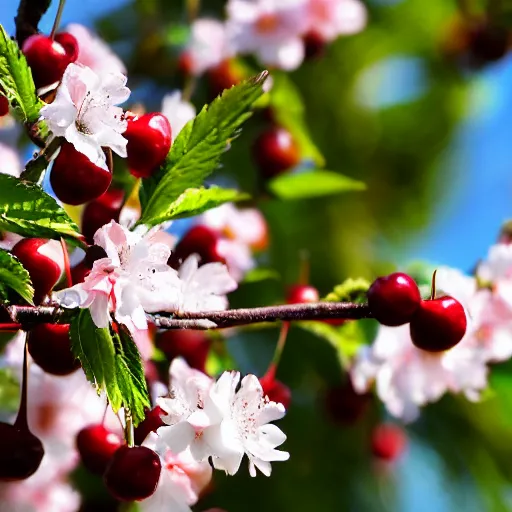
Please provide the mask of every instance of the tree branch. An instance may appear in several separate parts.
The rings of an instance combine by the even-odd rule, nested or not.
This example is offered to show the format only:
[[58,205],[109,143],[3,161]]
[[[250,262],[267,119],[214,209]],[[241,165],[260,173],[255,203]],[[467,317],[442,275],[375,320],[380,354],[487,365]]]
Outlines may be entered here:
[[17,15],[15,18],[16,28],[16,38],[19,46],[21,47],[26,39],[32,35],[38,33],[38,25],[42,17],[48,9],[51,3],[51,0],[20,0]]
[[[317,302],[319,303],[297,304],[226,310],[227,311],[200,312],[175,314],[163,313],[147,315],[149,320],[153,322],[159,327],[166,329],[185,329],[204,330],[225,328],[259,323],[284,321],[345,319],[356,320],[366,318],[373,318],[367,304],[358,304],[346,302]],[[73,310],[65,309],[58,306],[8,306],[6,310],[11,320],[27,329],[38,323],[68,323],[73,315]]]

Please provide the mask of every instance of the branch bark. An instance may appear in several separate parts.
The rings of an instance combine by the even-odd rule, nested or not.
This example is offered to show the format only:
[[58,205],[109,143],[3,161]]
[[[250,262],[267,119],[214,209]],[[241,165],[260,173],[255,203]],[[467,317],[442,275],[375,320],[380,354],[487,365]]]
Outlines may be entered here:
[[48,9],[51,3],[51,0],[20,0],[20,2],[15,20],[16,28],[16,38],[19,46],[21,47],[26,39],[32,35],[38,33],[38,25],[42,17]]
[[[176,314],[163,313],[147,315],[149,320],[153,322],[159,327],[166,329],[188,329],[201,330],[218,329],[260,323],[284,321],[344,319],[356,320],[366,318],[373,318],[367,304],[358,304],[346,302],[319,302],[315,303],[286,305],[226,310],[224,311],[186,313]],[[6,310],[13,323],[20,324],[26,329],[38,323],[68,323],[74,310],[65,309],[58,306],[8,306]]]

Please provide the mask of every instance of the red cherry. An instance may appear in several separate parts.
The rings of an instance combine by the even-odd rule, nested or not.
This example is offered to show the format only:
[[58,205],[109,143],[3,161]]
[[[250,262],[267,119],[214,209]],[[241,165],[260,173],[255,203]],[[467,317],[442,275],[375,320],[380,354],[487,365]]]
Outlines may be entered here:
[[3,95],[0,90],[0,117],[2,117],[8,114],[9,112],[9,103],[6,96]]
[[374,456],[389,462],[393,461],[402,455],[405,450],[407,442],[406,434],[399,426],[392,424],[381,424],[374,428],[371,437],[371,446]]
[[79,53],[79,45],[77,39],[71,34],[66,32],[62,32],[55,35],[54,39],[64,48],[67,55],[71,62],[75,62],[77,60]]
[[78,53],[78,45],[76,39],[74,48],[72,48],[71,38],[75,38],[68,33],[65,39],[65,47],[57,41],[41,34],[36,34],[31,36],[23,43],[22,50],[31,69],[34,82],[37,88],[47,86],[55,82],[60,81],[67,67],[71,62],[75,61]]
[[366,412],[371,401],[371,395],[367,393],[360,394],[355,391],[350,380],[348,380],[342,384],[328,389],[325,396],[325,404],[326,410],[330,418],[333,422],[344,426],[353,424],[363,417]]
[[71,345],[69,335],[69,325],[47,324],[38,324],[31,330],[28,339],[28,350],[34,361],[46,372],[55,375],[68,375],[80,367],[80,364],[71,351]]
[[156,342],[156,346],[163,351],[167,358],[171,360],[179,356],[183,357],[190,366],[205,373],[205,366],[211,344],[210,338],[200,331],[188,330],[167,330],[158,335]]
[[291,134],[283,128],[279,127],[273,127],[262,133],[256,140],[253,146],[253,157],[262,175],[268,179],[289,170],[297,165],[300,161],[300,151]]
[[50,176],[50,182],[55,194],[62,202],[72,205],[76,205],[83,204],[98,198],[108,189],[112,180],[112,175],[109,171],[98,166],[91,162],[87,156],[75,150],[72,144],[65,142],[62,146],[60,152],[54,162]]
[[276,379],[271,372],[266,374],[262,377],[259,380],[262,387],[264,395],[268,396],[271,401],[283,404],[286,410],[290,405],[292,396],[290,388],[280,381]]
[[36,472],[40,465],[44,454],[44,449],[40,440],[29,431],[25,426],[0,423],[0,482],[10,482],[26,479]]
[[146,447],[141,446],[135,447],[121,446],[114,454],[104,474],[104,481],[107,488],[114,497],[122,501],[129,501],[142,500],[149,497],[155,492],[159,479],[161,471],[161,462],[159,456],[152,450]]
[[305,54],[307,59],[314,59],[320,57],[324,54],[327,42],[319,32],[315,31],[307,32],[303,38],[305,46]]
[[467,321],[465,310],[461,304],[454,298],[448,296],[444,296],[433,300],[428,300],[422,301],[419,307],[411,319],[410,328],[411,337],[414,345],[421,349],[432,352],[438,352],[450,349],[460,342],[466,333]]
[[106,192],[96,199],[87,204],[84,209],[82,215],[82,232],[89,243],[92,243],[93,237],[97,230],[112,220],[119,221],[120,212],[123,205],[124,197],[124,193],[122,190],[110,188]]
[[107,429],[101,424],[86,426],[78,434],[76,440],[76,445],[82,461],[83,465],[91,472],[99,475],[103,474],[114,454],[122,444],[121,438],[115,433]]
[[210,90],[210,95],[214,98],[222,93],[225,89],[229,89],[243,80],[245,76],[241,68],[237,65],[235,61],[231,59],[228,59],[223,61],[215,67],[209,69],[207,73],[208,82]]
[[288,304],[311,303],[318,302],[320,298],[318,290],[312,286],[306,285],[292,285],[288,290],[286,297],[286,301]]
[[128,118],[127,128],[123,135],[128,141],[127,147],[128,163],[131,174],[139,178],[146,178],[152,175],[163,163],[169,152],[172,143],[170,123],[166,117],[159,113],[150,113],[145,115]]
[[12,254],[17,257],[24,267],[29,273],[35,290],[34,297],[35,304],[40,304],[44,298],[52,289],[58,281],[61,275],[62,269],[52,256],[54,251],[58,250],[55,246],[58,242],[34,238],[25,238],[17,243],[12,250]]
[[486,21],[475,24],[473,24],[469,30],[469,48],[471,57],[475,65],[480,65],[499,60],[507,54],[510,43],[510,38],[508,30],[504,27],[493,25]]
[[409,322],[419,306],[421,301],[420,293],[417,285],[411,277],[403,273],[394,273],[387,276],[376,279],[368,290],[367,295],[368,303],[370,310],[379,323],[389,326],[398,326]]
[[91,269],[84,260],[78,264],[71,268],[71,272],[72,280],[73,284],[83,283],[87,275],[90,273]]
[[206,226],[196,225],[189,230],[178,243],[169,260],[168,264],[176,268],[189,256],[194,253],[199,255],[202,263],[220,262],[225,263],[224,259],[218,252],[218,243],[221,238],[220,233]]
[[134,435],[135,445],[141,445],[147,436],[152,432],[156,432],[157,429],[166,424],[162,421],[161,416],[165,413],[158,405],[151,410],[146,411],[146,415],[144,420],[135,428]]

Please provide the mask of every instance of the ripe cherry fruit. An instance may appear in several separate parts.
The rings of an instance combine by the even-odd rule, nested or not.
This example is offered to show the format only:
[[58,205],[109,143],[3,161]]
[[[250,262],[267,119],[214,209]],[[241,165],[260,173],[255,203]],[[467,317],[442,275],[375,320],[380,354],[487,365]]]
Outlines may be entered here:
[[309,285],[293,285],[289,287],[286,297],[286,301],[288,304],[311,303],[318,302],[320,298],[318,290],[314,287]]
[[109,430],[100,423],[95,425],[90,425],[82,429],[78,434],[76,440],[76,445],[84,467],[93,473],[101,475],[106,469],[113,455],[122,444],[121,438],[115,433]]
[[63,266],[63,262],[62,247],[57,241],[34,238],[25,238],[17,243],[12,250],[12,254],[17,257],[22,264],[29,273],[35,290],[34,297],[34,302],[39,305],[44,298],[53,288],[60,278]]
[[210,338],[200,331],[188,330],[168,330],[159,334],[156,340],[156,345],[166,356],[169,361],[179,356],[183,357],[190,366],[205,373],[205,366],[211,344]]
[[99,197],[86,205],[82,214],[82,232],[89,243],[92,243],[94,235],[97,230],[112,220],[119,221],[120,212],[123,205],[124,197],[124,192],[119,189],[110,188]]
[[28,350],[34,361],[37,364],[46,372],[54,375],[58,375],[62,376],[70,374],[80,367],[80,364],[71,351],[71,344],[69,336],[69,330],[70,326],[67,324],[45,324],[37,324],[31,331],[27,341],[28,345]]
[[300,161],[300,152],[298,147],[291,134],[285,129],[277,126],[264,131],[256,140],[252,149],[254,159],[263,177],[270,178],[289,170],[297,165]]
[[388,462],[394,461],[402,455],[405,450],[407,443],[407,439],[404,431],[399,426],[392,424],[382,424],[375,427],[371,435],[371,446],[373,455],[378,458]]
[[[78,44],[75,38],[70,34],[61,34],[54,39],[41,34],[35,34],[26,39],[22,47],[22,50],[31,69],[34,82],[37,88],[40,88],[54,83],[60,81],[67,67],[70,63],[75,61],[78,55]],[[59,37],[63,44],[59,42]]]
[[65,142],[62,146],[60,151],[53,164],[50,176],[50,183],[55,194],[62,202],[72,205],[76,205],[83,204],[98,198],[107,190],[111,183],[112,179],[112,175],[109,171],[94,164],[87,156],[77,151],[72,144]]
[[134,440],[136,445],[141,445],[149,433],[154,432],[159,428],[165,424],[161,418],[165,413],[159,406],[155,406],[152,410],[147,410],[146,415],[143,421],[135,428],[134,433]]
[[270,371],[263,376],[259,380],[262,387],[264,396],[266,395],[271,401],[283,404],[286,410],[290,405],[292,396],[290,388],[280,381],[275,378],[274,372]]
[[383,325],[390,326],[398,326],[410,322],[413,315],[419,308],[421,301],[420,293],[417,285],[411,277],[403,273],[394,273],[384,277],[380,277],[373,282],[367,293],[368,305],[376,320]]
[[122,501],[133,501],[146,499],[155,492],[160,477],[161,469],[161,462],[157,453],[150,449],[142,446],[130,447],[123,445],[114,454],[104,474],[104,481],[107,488],[114,497]]
[[170,123],[164,115],[159,113],[150,113],[140,116],[135,116],[128,118],[127,130],[122,135],[128,140],[127,149],[127,156],[130,172],[135,176],[139,178],[146,178],[152,175],[163,163],[169,152],[172,143]]
[[415,346],[423,350],[431,352],[438,352],[450,349],[460,342],[466,333],[467,321],[465,310],[459,301],[449,296],[445,296],[435,299],[422,301],[419,307],[412,317],[410,325],[410,331],[412,340]]
[[3,95],[0,90],[0,117],[2,117],[8,114],[9,112],[9,103],[6,96]]

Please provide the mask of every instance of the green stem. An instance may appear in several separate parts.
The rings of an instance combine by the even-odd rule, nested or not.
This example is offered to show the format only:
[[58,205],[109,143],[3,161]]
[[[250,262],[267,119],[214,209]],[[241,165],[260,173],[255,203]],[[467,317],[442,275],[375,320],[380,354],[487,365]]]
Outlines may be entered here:
[[52,29],[50,35],[50,39],[52,39],[53,40],[56,33],[60,25],[60,23],[63,11],[65,4],[65,0],[59,0],[59,4],[57,12]]
[[131,412],[129,409],[125,407],[124,412],[125,410],[125,439],[128,447],[133,447],[134,445],[134,430],[133,421],[132,417]]
[[279,363],[286,343],[287,337],[289,331],[290,323],[288,322],[283,322],[281,326],[280,332],[277,344],[275,349],[273,358],[271,363],[269,369],[273,368],[274,373]]
[[437,268],[433,273],[432,280],[431,291],[431,295],[430,300],[434,300],[436,296],[436,280]]

